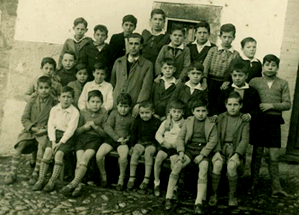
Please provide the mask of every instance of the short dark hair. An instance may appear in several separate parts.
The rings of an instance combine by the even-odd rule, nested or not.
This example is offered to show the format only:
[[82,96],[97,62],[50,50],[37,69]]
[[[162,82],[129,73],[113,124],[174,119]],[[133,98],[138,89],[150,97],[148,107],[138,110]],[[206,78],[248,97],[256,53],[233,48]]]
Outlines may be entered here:
[[97,70],[104,70],[106,75],[107,75],[107,70],[108,70],[107,66],[103,63],[101,62],[99,62],[95,64],[94,67],[94,71]]
[[190,105],[189,105],[192,111],[194,111],[195,108],[202,107],[206,107],[208,110],[208,102],[206,100],[202,99],[196,99],[198,100],[193,100]]
[[103,104],[103,96],[101,92],[102,91],[97,90],[93,90],[88,92],[88,97],[87,101],[89,101],[92,97],[96,97],[100,98],[100,99]]
[[162,16],[165,21],[166,16],[164,11],[161,9],[153,9],[151,12],[151,17],[152,19],[154,15],[157,14],[162,15]]
[[164,58],[162,61],[162,65],[165,64],[170,65],[175,67],[175,64],[174,59],[170,58]]
[[257,43],[257,42],[254,38],[250,37],[248,37],[244,38],[241,42],[241,47],[244,48],[245,44],[249,42],[253,42]]
[[234,71],[238,72],[241,72],[245,74],[248,74],[248,68],[245,63],[241,60],[236,60],[234,61],[233,61],[230,67],[232,68],[230,68],[231,70],[231,75]]
[[190,66],[189,66],[187,70],[188,72],[194,70],[195,69],[199,71],[203,71],[202,72],[204,71],[204,67],[202,63],[198,61],[193,62]]
[[122,24],[124,24],[126,22],[130,22],[134,24],[136,28],[137,22],[137,18],[131,14],[127,14],[129,15],[124,16],[122,20]]
[[152,102],[148,100],[146,100],[139,103],[139,110],[142,106],[142,108],[151,108],[149,109],[154,110],[154,106]]
[[78,17],[80,18],[75,19],[73,25],[74,23],[74,27],[78,25],[79,24],[83,24],[85,27],[86,29],[88,27],[88,23],[87,22],[83,17]]
[[63,86],[61,92],[60,96],[62,93],[66,93],[70,92],[73,98],[74,98],[74,89],[71,87],[67,86]]
[[200,21],[199,21],[198,25],[197,23],[196,26],[193,28],[195,28],[195,32],[197,32],[197,29],[201,27],[204,28],[206,28],[209,34],[210,34],[210,26],[208,22],[204,20]]
[[87,67],[86,64],[80,63],[76,65],[76,73],[81,70],[82,70],[86,69],[87,71]]
[[40,83],[45,83],[49,84],[50,88],[52,84],[51,78],[47,76],[42,76],[38,78],[37,82],[37,86],[39,86]]
[[222,33],[225,32],[233,32],[233,36],[235,36],[236,32],[236,29],[234,25],[230,23],[226,24],[225,24],[220,27],[220,35],[224,34]]
[[[70,50],[65,50],[67,51],[64,51],[63,55],[61,56],[64,56],[66,54],[72,55],[74,58],[75,61],[76,59],[76,55],[74,51]],[[62,57],[62,58],[63,58],[64,57]]]
[[168,107],[169,110],[173,108],[174,109],[178,109],[185,110],[186,105],[185,104],[181,99],[173,99],[169,101],[169,106],[168,104],[169,109]]
[[184,37],[186,32],[184,27],[182,26],[184,25],[178,24],[175,25],[174,24],[171,30],[171,34],[175,31],[180,31],[183,33]]
[[97,30],[98,32],[98,30],[102,32],[103,32],[107,33],[105,34],[108,35],[108,30],[106,26],[102,25],[98,24],[100,25],[96,25],[94,28],[94,32],[95,34]]
[[241,96],[238,92],[234,91],[231,91],[228,95],[226,99],[225,100],[225,104],[227,104],[228,100],[228,99],[233,98],[238,99],[239,103],[242,104],[243,102],[243,100]]
[[45,64],[48,64],[46,63],[53,65],[55,71],[56,69],[56,65],[57,67],[56,61],[51,57],[44,57],[41,62],[41,68],[43,68]]
[[132,104],[132,99],[130,95],[131,94],[125,93],[120,93],[117,98],[117,105],[120,104],[128,105],[131,106]]
[[127,37],[129,38],[127,39],[134,38],[139,38],[140,39],[140,43],[143,44],[143,40],[144,41],[142,36],[138,33],[133,33]]
[[277,65],[277,67],[279,67],[280,59],[276,56],[272,54],[270,54],[266,55],[263,59],[263,65],[267,62],[269,62],[274,61]]

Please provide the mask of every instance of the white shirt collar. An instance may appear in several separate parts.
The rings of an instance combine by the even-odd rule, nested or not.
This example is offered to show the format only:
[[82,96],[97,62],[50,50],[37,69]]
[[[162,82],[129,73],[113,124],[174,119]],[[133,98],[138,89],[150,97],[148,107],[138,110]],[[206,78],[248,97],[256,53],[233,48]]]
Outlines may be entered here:
[[79,43],[84,39],[86,38],[85,34],[80,40],[76,40],[75,35],[72,36],[74,37],[70,39],[72,39],[77,43]]
[[183,42],[180,46],[176,47],[173,46],[172,43],[169,43],[168,46],[170,47],[179,49],[184,50],[185,47],[184,44]]
[[190,80],[186,82],[185,85],[189,87],[189,88],[194,90],[195,89],[202,90],[202,87],[200,83],[199,83],[194,87],[191,86],[190,81]]
[[99,84],[96,83],[94,79],[92,82],[92,85],[96,86],[100,86],[100,87],[104,85],[106,83],[105,80],[101,83]]
[[66,112],[71,113],[71,111],[72,103],[68,108],[64,109],[62,107],[60,102],[57,106],[58,110],[61,110]]
[[219,51],[222,50],[227,50],[231,52],[232,54],[234,51],[234,49],[232,45],[231,48],[227,49],[221,46],[223,45],[220,45],[219,47],[218,45],[218,49]]
[[240,90],[247,89],[249,88],[249,84],[245,82],[245,85],[242,87],[240,87],[236,86],[233,82],[232,87]]
[[253,59],[249,59],[243,52],[240,52],[240,55],[243,60],[247,60],[251,62],[259,62],[259,60],[258,59],[254,57]]
[[155,34],[153,33],[152,28],[148,29],[148,31],[154,36],[156,36],[161,35],[166,33],[167,32],[163,29],[159,32]]
[[198,46],[203,47],[207,46],[211,46],[211,43],[208,39],[206,43],[200,46],[197,42],[197,41],[196,39],[193,43],[192,41],[192,44],[196,44]]
[[129,54],[128,55],[128,61],[131,63],[138,60],[139,58],[139,56],[135,57],[134,57]]
[[162,76],[161,79],[165,81],[164,82],[168,84],[169,85],[177,83],[176,82],[176,78],[174,77],[169,81],[166,80],[164,76]]

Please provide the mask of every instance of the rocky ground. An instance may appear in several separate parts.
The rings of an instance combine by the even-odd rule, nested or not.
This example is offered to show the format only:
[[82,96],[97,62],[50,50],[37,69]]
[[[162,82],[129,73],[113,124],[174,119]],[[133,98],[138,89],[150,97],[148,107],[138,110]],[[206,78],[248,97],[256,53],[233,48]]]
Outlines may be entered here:
[[[192,191],[181,191],[179,197],[179,202],[171,212],[166,212],[163,210],[164,198],[158,198],[148,193],[141,193],[138,191],[126,191],[120,192],[116,191],[114,187],[106,188],[97,187],[94,183],[88,182],[84,189],[84,193],[81,197],[75,198],[66,198],[58,192],[66,182],[59,184],[54,192],[50,193],[46,193],[42,191],[35,192],[31,191],[28,182],[29,177],[32,170],[29,165],[28,157],[24,156],[18,172],[19,177],[16,183],[8,186],[4,184],[4,178],[10,168],[11,157],[0,157],[0,214],[20,215],[27,214],[89,214],[140,215],[145,214],[154,215],[159,214],[163,215],[170,214],[193,214],[194,194]],[[239,208],[227,208],[227,198],[224,190],[217,207],[213,208],[207,208],[207,214],[298,214],[299,203],[299,199],[296,198],[299,193],[298,185],[298,176],[289,175],[281,179],[282,184],[287,191],[295,196],[293,198],[287,199],[271,198],[269,194],[270,192],[269,179],[266,177],[261,178],[260,188],[257,195],[254,197],[247,194],[247,189],[249,181],[249,177],[245,177],[240,180],[239,193]]]

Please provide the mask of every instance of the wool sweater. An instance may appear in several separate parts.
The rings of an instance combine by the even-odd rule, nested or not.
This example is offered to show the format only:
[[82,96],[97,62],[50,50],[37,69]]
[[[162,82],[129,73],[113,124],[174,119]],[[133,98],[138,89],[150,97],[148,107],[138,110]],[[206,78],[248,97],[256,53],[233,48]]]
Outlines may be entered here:
[[73,88],[74,90],[74,101],[73,103],[75,107],[78,107],[78,101],[82,92],[84,86],[85,85],[81,83],[77,80],[75,81],[71,81],[73,82],[68,83],[68,86]]
[[287,81],[282,79],[278,77],[275,77],[272,85],[270,89],[267,83],[267,79],[264,77],[259,77],[251,80],[249,84],[254,88],[257,90],[261,100],[261,103],[269,103],[273,104],[274,108],[265,112],[264,113],[264,114],[277,115],[282,115],[282,111],[290,110],[291,106],[291,102],[289,89]]
[[59,76],[61,85],[64,86],[69,85],[67,84],[73,81],[76,81],[77,80],[76,75],[75,67],[72,68],[72,69],[68,71],[63,68],[62,68],[57,71],[57,75]]

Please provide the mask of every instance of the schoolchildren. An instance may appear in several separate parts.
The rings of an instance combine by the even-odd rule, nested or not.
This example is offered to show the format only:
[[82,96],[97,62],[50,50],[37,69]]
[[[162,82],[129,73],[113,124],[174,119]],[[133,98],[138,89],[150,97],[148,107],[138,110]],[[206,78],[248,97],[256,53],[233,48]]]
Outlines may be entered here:
[[152,93],[151,98],[153,102],[155,109],[155,114],[160,117],[162,121],[165,119],[166,115],[166,108],[169,101],[173,93],[176,88],[176,79],[173,75],[176,69],[174,65],[174,61],[170,58],[167,58],[163,60],[161,71],[163,75],[159,81],[153,83]]
[[128,94],[132,97],[133,113],[132,113],[135,118],[138,114],[138,104],[142,101],[149,100],[152,86],[153,82],[153,68],[152,63],[143,57],[140,53],[143,43],[143,39],[141,35],[137,33],[133,33],[128,37],[129,47],[129,54],[126,55],[116,60],[113,67],[110,82],[114,88],[113,94],[114,100],[114,105],[116,105],[116,100],[119,94],[123,92]]
[[192,103],[192,110],[193,116],[186,119],[184,124],[178,135],[177,140],[177,154],[170,157],[171,160],[174,165],[172,167],[172,171],[170,175],[167,189],[165,205],[165,209],[168,210],[172,209],[172,204],[173,192],[179,177],[180,171],[190,163],[193,162],[198,165],[199,168],[197,186],[197,196],[195,202],[194,210],[195,214],[203,214],[203,207],[202,202],[205,197],[207,189],[207,185],[209,161],[209,156],[212,151],[217,144],[217,131],[215,123],[212,123],[210,119],[207,117],[208,113],[208,105],[207,101],[203,100],[197,100]]
[[183,42],[185,38],[185,29],[181,26],[174,26],[171,31],[170,39],[171,41],[168,45],[164,45],[161,50],[156,60],[155,67],[155,75],[157,76],[157,80],[156,81],[161,77],[161,71],[162,63],[163,59],[167,58],[171,58],[173,59],[175,63],[176,71],[174,74],[175,78],[181,80],[179,81],[185,80],[185,79],[187,75],[187,70],[191,63],[190,56],[190,52],[189,48],[185,46]]
[[94,28],[94,42],[90,43],[83,47],[79,57],[80,61],[78,62],[86,64],[89,77],[89,81],[93,80],[93,78],[92,74],[94,70],[94,65],[97,63],[103,63],[107,67],[109,71],[105,80],[108,81],[110,80],[110,72],[112,68],[114,62],[111,61],[111,53],[110,46],[104,41],[107,39],[108,35],[108,30],[106,26],[102,25],[96,25]]
[[[74,96],[74,90],[70,87],[66,86],[62,88],[61,94],[59,99],[60,103],[51,109],[47,127],[48,131],[48,135],[49,141],[46,145],[46,147],[42,161],[41,161],[39,177],[38,180],[32,188],[33,192],[44,188],[44,191],[49,192],[53,191],[55,187],[57,178],[58,178],[62,170],[63,163],[63,159],[64,155],[72,151],[74,146],[74,139],[72,138],[78,125],[79,117],[79,111],[72,104]],[[53,154],[55,161],[52,176],[45,187],[45,178],[49,165],[49,163]]]
[[[231,24],[223,24],[220,29],[220,33],[221,45],[217,47],[212,47],[209,51],[203,64],[204,68],[204,75],[202,83],[204,87],[208,86],[209,95],[210,111],[213,112],[215,111],[212,109],[216,107],[217,97],[219,95],[221,88],[224,83],[225,79],[225,75],[227,71],[232,60],[238,57],[239,53],[233,48],[232,43],[235,37],[236,31],[235,26]],[[225,85],[227,86],[227,82]]]
[[76,69],[76,76],[77,80],[72,82],[68,83],[68,86],[72,87],[74,90],[74,101],[73,103],[75,107],[78,107],[78,101],[81,94],[84,86],[88,78],[88,74],[87,69],[85,64],[77,64]]
[[117,185],[117,190],[121,191],[124,187],[124,179],[128,161],[129,145],[129,140],[131,135],[134,118],[132,116],[130,112],[132,103],[131,95],[124,93],[120,93],[117,99],[117,110],[112,111],[104,127],[105,131],[109,136],[101,146],[96,154],[96,158],[97,162],[101,175],[101,184],[103,187],[107,186],[107,176],[105,168],[105,157],[108,153],[116,148],[119,155],[119,163],[120,173]]
[[113,89],[112,85],[104,80],[106,77],[108,70],[107,72],[107,67],[102,63],[96,63],[94,66],[93,77],[94,75],[94,80],[90,82],[88,82],[84,85],[83,90],[80,97],[79,96],[78,105],[79,109],[82,110],[86,108],[88,108],[88,104],[87,100],[88,96],[88,92],[92,90],[100,90],[103,96],[103,103],[102,107],[106,109],[107,112],[111,110],[113,106]]
[[[258,92],[246,82],[248,75],[248,68],[246,64],[241,60],[236,61],[232,62],[231,69],[231,78],[233,83],[225,90],[222,90],[219,95],[216,108],[214,108],[217,112],[210,114],[215,116],[220,114],[226,111],[225,101],[228,96],[230,92],[235,91],[239,93],[243,100],[243,104],[241,110],[240,110],[243,114],[243,121],[251,121],[252,125],[257,118],[260,112],[259,108],[260,100]],[[253,128],[253,126],[251,130],[255,128]]]
[[[55,100],[58,100],[58,98],[60,94],[62,86],[61,85],[58,78],[55,76],[56,66],[56,62],[53,58],[49,57],[44,57],[41,62],[41,66],[40,70],[41,74],[37,77],[46,76],[47,76],[51,78],[51,88],[50,93]],[[35,80],[29,85],[25,92],[24,97],[25,101],[28,102],[32,97],[36,97],[37,95],[37,82],[38,78]]]
[[114,63],[116,59],[125,55],[128,53],[129,53],[129,47],[128,38],[133,32],[136,28],[137,22],[137,20],[133,15],[129,14],[125,16],[124,16],[122,20],[122,26],[123,32],[118,34],[113,34],[110,40],[110,43],[109,43],[111,50],[111,62]]
[[76,141],[75,146],[77,161],[75,173],[75,177],[69,184],[62,188],[61,193],[66,196],[72,195],[73,196],[77,196],[81,194],[82,187],[80,183],[87,171],[87,166],[90,160],[95,154],[98,149],[103,142],[106,135],[103,128],[103,125],[106,120],[108,116],[107,111],[101,107],[103,103],[103,97],[102,93],[98,90],[93,90],[88,93],[88,102],[89,104],[88,109],[85,109],[80,112],[80,119],[78,128],[76,130]]
[[76,56],[74,52],[69,50],[66,50],[62,55],[62,67],[56,72],[59,78],[60,78],[60,82],[62,86],[66,86],[69,82],[77,80],[76,79],[76,66],[75,68],[76,62]]
[[154,170],[154,178],[155,176],[154,185],[154,196],[160,196],[160,178],[161,166],[163,162],[166,158],[176,154],[176,147],[177,137],[183,125],[184,121],[183,114],[184,116],[185,104],[179,99],[170,100],[169,107],[170,125],[167,120],[163,121],[155,135],[156,140],[160,144],[158,148],[158,152],[155,159]]
[[[241,47],[242,53],[241,51],[240,56],[233,60],[230,65],[232,65],[237,61],[241,61],[246,65],[248,72],[247,79],[246,77],[246,81],[248,84],[252,78],[257,77],[261,77],[262,75],[262,65],[260,61],[255,57],[257,43],[255,39],[251,37],[245,37],[241,42]],[[226,83],[231,82],[231,77],[229,73],[230,73],[232,69],[231,66],[230,66],[226,76]]]
[[242,99],[239,93],[233,90],[228,96],[225,102],[226,107],[227,111],[219,115],[218,120],[217,128],[218,132],[218,143],[214,150],[215,154],[212,159],[213,166],[212,177],[212,194],[209,201],[209,206],[215,206],[218,201],[217,197],[217,193],[223,165],[227,165],[227,173],[229,189],[229,199],[228,206],[238,206],[238,201],[236,195],[237,186],[238,180],[238,173],[240,177],[244,172],[244,166],[246,153],[246,149],[248,145],[249,141],[249,122],[245,122],[242,117],[243,115],[240,111],[242,107]]
[[209,41],[210,31],[210,26],[208,22],[204,21],[200,21],[194,28],[195,28],[195,37],[196,37],[195,41],[187,45],[187,46],[190,50],[191,58],[191,63],[195,62],[196,61],[203,63],[210,49],[216,45],[214,44]]
[[160,51],[163,46],[170,43],[170,38],[169,34],[165,32],[164,28],[166,16],[163,10],[159,9],[153,9],[151,12],[150,25],[150,29],[146,29],[142,31],[142,36],[144,40],[142,51],[142,55],[147,59],[152,62],[153,65],[155,65],[155,62],[158,55]]
[[153,116],[154,112],[154,108],[152,103],[148,101],[144,101],[139,104],[139,117],[136,118],[134,122],[133,127],[131,138],[131,142],[133,146],[133,150],[130,162],[130,177],[127,186],[129,190],[133,189],[135,183],[136,175],[136,171],[139,159],[142,154],[144,154],[145,162],[145,173],[143,181],[139,187],[142,190],[146,189],[148,186],[151,174],[154,158],[153,158],[156,152],[157,142],[155,138],[156,131],[157,131],[160,125],[160,120]]
[[90,37],[86,37],[85,34],[86,33],[88,29],[87,28],[88,24],[86,20],[84,18],[80,17],[80,18],[75,19],[73,24],[74,36],[75,37],[69,38],[65,41],[65,42],[61,51],[61,52],[58,63],[58,68],[60,69],[62,66],[62,61],[63,55],[67,50],[70,51],[74,52],[78,61],[80,60],[79,57],[83,47],[88,44],[91,43],[92,43],[92,39]]
[[50,95],[51,85],[51,78],[47,76],[41,76],[37,82],[37,96],[30,99],[26,105],[21,120],[24,129],[19,135],[15,146],[16,151],[12,159],[11,172],[6,176],[5,181],[6,184],[11,184],[15,182],[17,178],[17,171],[21,156],[21,154],[26,154],[31,153],[37,150],[37,155],[35,167],[29,182],[30,184],[34,184],[38,178],[38,174],[41,160],[47,143],[48,142],[46,126],[48,121],[49,115],[51,109],[55,104],[54,98]]
[[263,77],[253,78],[249,84],[258,91],[262,103],[259,106],[262,113],[258,120],[258,127],[259,135],[255,142],[251,142],[254,146],[251,165],[251,171],[253,184],[252,190],[256,190],[258,182],[259,171],[264,147],[268,148],[270,157],[268,167],[272,183],[272,195],[285,196],[289,196],[281,187],[279,179],[279,167],[278,163],[279,149],[281,146],[281,129],[280,125],[284,123],[282,116],[282,112],[291,109],[291,103],[289,89],[287,81],[277,77],[280,59],[274,55],[270,54],[264,57],[263,62]]
[[192,115],[191,105],[193,101],[201,99],[204,100],[208,101],[208,93],[207,89],[203,89],[201,84],[201,80],[203,76],[203,72],[204,68],[200,62],[195,62],[190,66],[188,67],[187,72],[189,79],[187,82],[182,82],[178,84],[171,98],[172,99],[177,98],[182,100],[186,105],[187,106],[185,116],[187,117]]

